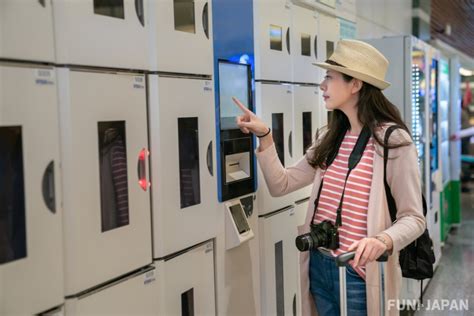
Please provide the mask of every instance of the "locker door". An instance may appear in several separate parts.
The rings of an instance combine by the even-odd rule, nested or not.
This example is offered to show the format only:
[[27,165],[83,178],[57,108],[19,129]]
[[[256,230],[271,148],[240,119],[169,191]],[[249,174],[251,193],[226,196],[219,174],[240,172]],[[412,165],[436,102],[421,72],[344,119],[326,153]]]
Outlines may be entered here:
[[[195,247],[177,256],[163,260],[163,295],[162,299],[164,306],[164,310],[163,315],[176,316],[210,316],[216,314],[215,306],[214,275],[214,245],[212,241]],[[196,267],[200,267],[198,273]]]
[[318,47],[318,23],[315,11],[297,6],[293,6],[291,11],[292,31],[291,37],[292,43],[293,82],[300,83],[310,83],[314,84],[319,83],[320,75],[320,68],[311,64],[317,61]]
[[292,206],[280,212],[259,218],[260,243],[261,277],[262,315],[296,315],[297,303],[299,300],[297,296],[297,288],[299,275],[297,273],[298,258],[297,249],[294,243],[297,233],[297,220]]
[[50,62],[54,62],[54,45],[53,28],[52,7],[50,1],[30,1],[4,0],[0,2],[0,58],[4,58]]
[[161,77],[150,75],[150,117],[152,173],[154,239],[154,258],[160,258],[216,236],[217,188],[214,163],[215,143],[214,105],[211,80],[169,77]]
[[[295,212],[297,232],[298,232],[298,227],[304,225],[306,219],[307,211],[308,213],[308,208],[309,198],[308,200],[304,200],[298,203],[296,203],[295,208]],[[298,263],[297,268],[297,311],[296,315],[302,315],[301,296],[301,283],[300,272],[299,257],[300,255],[297,250]],[[299,236],[299,233],[295,234]]]
[[151,262],[150,198],[148,189],[147,162],[147,126],[145,76],[136,74],[96,73],[69,70],[64,68],[59,70],[60,90],[60,123],[62,132],[63,184],[66,194],[64,199],[65,217],[66,267],[66,294],[72,295],[143,266]]
[[[292,164],[293,156],[296,155],[293,144],[292,117],[292,109],[293,89],[291,85],[269,84],[256,83],[256,103],[257,115],[272,129],[272,133],[279,159],[283,166],[289,166]],[[288,206],[294,202],[294,197],[292,193],[281,197],[272,197],[265,182],[262,171],[259,166],[258,177],[259,177],[257,193],[260,199],[259,209],[260,215],[275,211]]]
[[[307,149],[311,146],[317,129],[320,127],[318,122],[320,109],[318,109],[319,91],[319,87],[315,86],[302,86],[294,85],[293,104],[293,134],[294,138],[293,143],[293,156],[292,163],[295,163],[301,159],[305,154]],[[311,192],[311,186],[308,186],[295,192],[295,201],[309,197]]]
[[55,68],[37,68],[4,63],[0,65],[0,258],[0,313],[6,315],[35,314],[61,304],[63,297],[63,274],[58,272],[63,270],[62,215],[59,165],[59,138]]
[[272,1],[260,0],[254,0],[254,27],[255,49],[255,79],[287,81],[292,81],[291,51],[290,44],[291,5],[288,0],[276,0]]
[[151,0],[149,3],[149,8],[148,12],[151,25],[152,42],[156,55],[151,56],[152,63],[151,70],[168,72],[213,75],[212,30],[212,6],[210,1],[200,0]]
[[161,286],[160,281],[161,276],[155,267],[150,266],[109,285],[78,297],[76,298],[66,299],[65,306],[65,311],[66,315],[76,316],[85,315],[159,315],[159,311],[161,303],[156,297],[157,288]]
[[[332,17],[321,13],[320,12],[318,20],[318,29],[323,30],[318,37],[318,41],[317,45],[318,49],[318,54],[317,58],[318,62],[323,62],[327,60],[330,56],[334,50],[336,46],[339,39],[339,23],[336,17]],[[322,125],[327,125],[329,117],[331,112],[325,110],[322,111],[321,122]],[[326,70],[320,68],[319,73],[320,76],[318,84],[324,79],[324,77],[326,74]],[[323,105],[325,104],[321,93],[320,96],[319,103]]]
[[61,64],[68,64],[135,69],[148,69],[148,44],[147,40],[148,24],[145,20],[146,0],[87,0],[75,1],[53,0],[53,9],[55,25],[56,55],[57,62]]

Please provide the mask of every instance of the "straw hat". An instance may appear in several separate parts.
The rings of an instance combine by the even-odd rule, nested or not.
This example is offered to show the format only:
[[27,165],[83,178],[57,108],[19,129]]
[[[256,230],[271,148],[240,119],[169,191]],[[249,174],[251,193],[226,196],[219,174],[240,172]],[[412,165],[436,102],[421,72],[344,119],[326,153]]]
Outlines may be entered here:
[[334,52],[328,59],[341,65],[344,67],[329,64],[324,62],[313,63],[321,68],[334,70],[348,75],[361,80],[374,86],[382,90],[390,86],[390,83],[384,80],[388,67],[389,62],[376,48],[364,42],[355,40],[340,40],[338,43]]

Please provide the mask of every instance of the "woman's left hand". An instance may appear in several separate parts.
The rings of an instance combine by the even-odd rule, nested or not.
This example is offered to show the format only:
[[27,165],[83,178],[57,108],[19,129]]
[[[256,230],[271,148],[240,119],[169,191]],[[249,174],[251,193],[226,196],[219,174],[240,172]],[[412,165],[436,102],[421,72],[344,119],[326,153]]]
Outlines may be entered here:
[[373,237],[365,238],[355,242],[349,247],[348,251],[352,251],[356,250],[355,258],[353,260],[354,266],[365,266],[367,263],[372,262],[379,258],[384,252],[388,250],[386,245],[381,241]]

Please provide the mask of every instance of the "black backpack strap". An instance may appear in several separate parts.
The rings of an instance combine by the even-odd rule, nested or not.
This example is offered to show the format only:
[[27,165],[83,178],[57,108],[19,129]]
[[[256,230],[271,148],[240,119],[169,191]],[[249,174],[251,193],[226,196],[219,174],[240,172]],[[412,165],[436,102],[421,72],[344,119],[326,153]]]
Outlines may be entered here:
[[400,128],[400,127],[396,125],[392,125],[387,128],[387,129],[385,133],[384,140],[383,159],[384,157],[384,183],[387,200],[389,210],[392,222],[396,221],[396,216],[397,210],[396,205],[386,178],[386,173],[388,157],[389,148],[388,147],[389,142],[389,138],[393,131],[396,129]]

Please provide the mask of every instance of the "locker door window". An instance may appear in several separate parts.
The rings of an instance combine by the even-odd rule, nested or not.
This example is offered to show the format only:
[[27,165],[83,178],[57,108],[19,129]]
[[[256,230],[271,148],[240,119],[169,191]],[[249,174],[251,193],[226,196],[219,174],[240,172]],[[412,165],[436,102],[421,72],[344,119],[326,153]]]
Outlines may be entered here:
[[94,12],[95,14],[107,16],[117,18],[124,19],[124,1],[122,0],[94,0],[93,2],[94,8]]
[[303,134],[303,155],[305,154],[307,149],[311,146],[312,140],[312,112],[303,112],[302,115],[303,124],[302,125],[303,131],[302,136]]
[[284,151],[284,120],[283,113],[273,113],[272,116],[272,133],[276,148],[278,155],[279,158],[283,166],[284,164],[285,166]]
[[129,224],[129,204],[128,181],[127,165],[125,121],[113,121],[109,122],[98,122],[100,180],[102,233]]
[[330,41],[326,41],[326,59],[328,59],[332,54],[334,50],[334,42]]
[[194,0],[174,0],[174,18],[175,30],[180,31],[191,33],[196,33],[195,27]]
[[193,117],[189,118],[178,118],[179,157],[180,190],[181,208],[187,207],[201,203],[200,186],[199,153],[199,142],[198,119],[197,117]]
[[187,291],[181,294],[181,308],[182,312],[181,315],[184,316],[194,316],[194,292],[193,288],[192,288]]
[[283,251],[283,241],[280,241],[274,244],[275,250],[275,274],[276,296],[276,316],[285,316],[285,310],[284,279],[284,274]]
[[270,25],[270,49],[275,50],[282,51],[282,27],[280,26],[274,25]]
[[308,34],[301,34],[301,54],[304,56],[311,56],[311,36]]
[[27,256],[26,233],[25,198],[24,187],[23,152],[22,139],[22,128],[18,126],[0,127],[0,227],[0,264],[10,262]]

